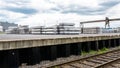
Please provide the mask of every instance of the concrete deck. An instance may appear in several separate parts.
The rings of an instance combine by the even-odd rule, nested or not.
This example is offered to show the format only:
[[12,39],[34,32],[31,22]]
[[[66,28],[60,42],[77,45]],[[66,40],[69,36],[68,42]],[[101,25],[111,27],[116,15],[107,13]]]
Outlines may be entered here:
[[73,43],[82,42],[91,41],[102,40],[113,39],[120,38],[120,33],[110,33],[108,34],[88,34],[72,35],[13,35],[1,34],[0,37],[0,50],[8,50],[13,49],[28,48],[33,47],[48,46],[55,45],[64,44]]

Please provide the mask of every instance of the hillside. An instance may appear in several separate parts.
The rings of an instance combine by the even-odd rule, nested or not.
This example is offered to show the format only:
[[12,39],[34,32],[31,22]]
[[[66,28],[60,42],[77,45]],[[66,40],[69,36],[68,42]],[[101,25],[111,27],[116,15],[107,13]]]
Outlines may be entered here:
[[6,22],[0,22],[0,25],[3,26],[3,31],[7,30],[9,26],[18,26],[18,24]]

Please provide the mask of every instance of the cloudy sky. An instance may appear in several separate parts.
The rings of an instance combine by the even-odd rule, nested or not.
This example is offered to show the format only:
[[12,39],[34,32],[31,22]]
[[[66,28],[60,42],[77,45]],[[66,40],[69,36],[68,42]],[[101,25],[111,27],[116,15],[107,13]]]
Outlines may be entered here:
[[[76,23],[76,26],[79,26],[79,22],[84,21],[91,20],[95,20],[104,19],[105,17],[114,18],[120,18],[120,0],[0,0],[0,21],[5,21],[14,22],[18,24],[25,25],[36,26],[41,25],[41,26],[45,25],[50,26],[57,24],[61,22],[72,23]],[[85,25],[90,27],[92,26],[97,27],[95,26],[104,27],[104,23],[100,22],[102,23],[94,24],[87,24]],[[111,22],[111,26],[113,27],[120,26],[120,23],[116,22]]]

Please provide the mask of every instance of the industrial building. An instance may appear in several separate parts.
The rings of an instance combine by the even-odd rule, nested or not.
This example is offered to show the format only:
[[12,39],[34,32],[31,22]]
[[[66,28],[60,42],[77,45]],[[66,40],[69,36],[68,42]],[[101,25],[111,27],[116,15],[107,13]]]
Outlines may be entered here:
[[27,25],[21,26],[21,25],[17,27],[12,26],[8,27],[8,30],[4,31],[8,34],[29,34],[30,33],[29,28]]
[[27,25],[21,25],[18,27],[19,33],[20,34],[29,34],[29,26]]
[[9,29],[5,31],[5,33],[10,34],[18,34],[19,32],[18,31],[18,27],[15,27],[11,26],[7,28]]
[[9,27],[17,27],[18,25],[18,24],[6,22],[0,21],[0,27],[1,25],[4,33],[7,29],[8,30]]
[[106,28],[94,27],[90,27],[88,28],[83,28],[83,34],[95,34],[108,33],[119,33],[120,31],[120,29],[118,28]]
[[[15,27],[17,26],[12,26],[8,27],[8,31],[7,29],[6,32],[8,34],[33,34],[37,35],[35,34],[40,35],[73,35],[77,34],[75,35],[81,34],[81,28],[79,27],[75,27],[75,24],[73,23],[59,23],[58,25],[50,26],[49,27],[43,26],[38,26],[30,28],[28,27],[30,26],[24,25],[20,26],[22,25]],[[94,27],[85,27],[84,29],[83,27],[82,33],[85,34],[94,34],[109,33],[119,33],[120,31],[120,27],[116,28],[108,28]],[[2,30],[2,27],[1,28]]]
[[0,26],[0,32],[3,32],[3,28],[4,27]]
[[54,26],[48,27],[43,26],[39,26],[31,28],[31,33],[34,34],[44,34],[48,35],[49,34],[54,34],[52,35],[57,34],[65,34],[63,35],[68,34],[66,35],[71,34],[79,34],[80,32],[80,28],[73,26],[76,24],[72,23],[61,23],[59,24]]

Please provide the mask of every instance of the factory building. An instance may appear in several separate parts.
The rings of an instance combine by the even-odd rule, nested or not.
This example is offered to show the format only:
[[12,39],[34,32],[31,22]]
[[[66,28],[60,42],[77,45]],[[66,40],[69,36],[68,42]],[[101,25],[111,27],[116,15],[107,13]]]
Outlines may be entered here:
[[101,33],[101,28],[99,27],[91,27],[93,28],[89,27],[87,28],[83,28],[83,33],[86,34],[96,34]]
[[32,27],[31,30],[31,34],[41,34],[46,35],[53,34],[51,35],[56,34],[57,34],[57,31],[56,26],[47,27],[43,26],[39,26],[35,27]]
[[90,27],[88,28],[83,28],[83,34],[94,34],[107,33],[116,33],[120,32],[120,29],[118,28],[106,28],[94,27]]
[[44,26],[38,26],[30,28],[31,35],[32,34],[43,34]]
[[0,32],[3,32],[3,26],[0,26]]
[[73,23],[59,23],[61,24],[57,25],[57,33],[60,34],[79,34],[80,32],[80,28],[79,27],[75,27],[75,24]]
[[60,24],[53,26],[49,27],[39,26],[31,28],[31,33],[34,34],[42,34],[46,35],[50,34],[54,35],[55,34],[62,34],[60,35],[65,34],[63,35],[68,34],[66,35],[71,34],[79,34],[80,32],[80,28],[78,28],[74,26],[76,24],[72,23],[60,23]]
[[18,28],[19,32],[19,34],[29,34],[29,29],[28,25],[22,25],[21,27],[21,24]]
[[117,28],[119,33],[120,33],[120,27]]
[[29,34],[30,32],[29,31],[29,27],[27,25],[21,26],[21,25],[17,27],[13,26],[8,27],[8,30],[4,31],[8,34]]
[[[60,23],[57,25],[47,27],[43,26],[38,26],[30,28],[26,25],[20,26],[22,25],[15,27],[17,26],[12,26],[8,27],[8,31],[7,29],[6,32],[8,34],[31,34],[46,35],[71,35],[80,34],[81,32],[81,28],[79,27],[75,27],[75,24],[73,23]],[[82,34],[94,34],[109,33],[116,33],[120,32],[120,27],[116,28],[107,28],[93,27],[86,27],[88,28],[83,28],[82,32],[84,33]],[[1,25],[0,30],[1,32],[3,30]]]
[[18,34],[19,33],[18,29],[19,28],[15,26],[11,26],[7,28],[9,29],[5,31],[5,33],[10,34]]

